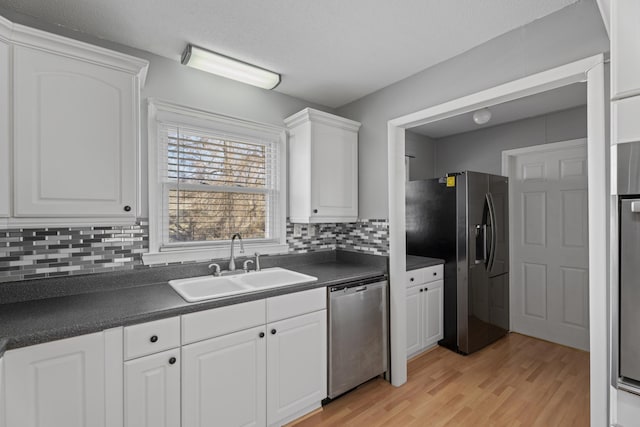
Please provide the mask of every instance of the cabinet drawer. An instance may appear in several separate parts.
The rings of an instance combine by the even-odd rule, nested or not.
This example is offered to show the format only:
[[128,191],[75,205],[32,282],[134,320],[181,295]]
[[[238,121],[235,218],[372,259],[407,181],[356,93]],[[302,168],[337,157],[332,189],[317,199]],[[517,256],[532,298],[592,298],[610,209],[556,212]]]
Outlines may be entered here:
[[424,281],[428,283],[434,281],[443,279],[443,266],[444,265],[441,264],[433,266],[424,269]]
[[326,287],[322,287],[314,289],[270,298],[267,299],[267,323],[316,311],[321,310],[326,308]]
[[418,269],[414,270],[408,271],[406,273],[406,286],[409,287],[424,283],[424,279],[425,277],[424,273],[424,269]]
[[174,317],[132,326],[124,328],[124,350],[125,360],[133,359],[138,357],[155,353],[180,346],[180,317]]
[[432,266],[409,271],[407,271],[406,276],[406,286],[410,287],[434,281],[443,279],[443,264]]
[[215,337],[265,324],[265,299],[254,301],[217,308],[200,312],[193,313],[182,316],[182,343],[183,345]]
[[613,144],[640,141],[640,96],[636,96],[618,101],[614,101],[612,106],[613,112]]

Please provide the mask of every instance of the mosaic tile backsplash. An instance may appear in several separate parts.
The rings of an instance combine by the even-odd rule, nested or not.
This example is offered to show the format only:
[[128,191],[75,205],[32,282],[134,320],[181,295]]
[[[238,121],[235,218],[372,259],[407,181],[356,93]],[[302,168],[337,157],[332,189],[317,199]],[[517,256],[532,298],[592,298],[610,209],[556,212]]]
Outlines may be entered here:
[[148,222],[142,221],[135,225],[57,228],[27,228],[0,230],[0,282],[80,274],[105,272],[131,269],[142,265],[142,254],[148,250]]
[[387,219],[361,219],[354,223],[303,224],[292,224],[287,221],[287,242],[289,246],[289,252],[302,253],[326,250],[340,249],[384,256],[389,255],[389,228]]
[[[148,221],[140,220],[136,225],[118,226],[27,228],[0,230],[0,283],[5,282],[78,274],[97,273],[140,268],[146,268],[142,263],[142,254],[148,251]],[[290,253],[304,253],[338,249],[384,256],[388,255],[388,220],[364,219],[354,223],[308,224],[292,224],[287,221],[287,241]]]

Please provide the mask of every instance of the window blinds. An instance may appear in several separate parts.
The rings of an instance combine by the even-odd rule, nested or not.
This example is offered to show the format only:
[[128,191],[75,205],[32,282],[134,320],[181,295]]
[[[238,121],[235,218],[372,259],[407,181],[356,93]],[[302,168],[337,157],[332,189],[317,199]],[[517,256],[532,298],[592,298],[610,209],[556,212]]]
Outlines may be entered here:
[[272,141],[263,141],[238,135],[219,134],[214,131],[185,127],[172,123],[160,123],[161,147],[160,180],[163,184],[163,213],[164,241],[166,245],[194,242],[205,242],[229,240],[232,234],[238,232],[246,239],[268,240],[272,238],[274,208],[276,204],[277,154],[278,145]]

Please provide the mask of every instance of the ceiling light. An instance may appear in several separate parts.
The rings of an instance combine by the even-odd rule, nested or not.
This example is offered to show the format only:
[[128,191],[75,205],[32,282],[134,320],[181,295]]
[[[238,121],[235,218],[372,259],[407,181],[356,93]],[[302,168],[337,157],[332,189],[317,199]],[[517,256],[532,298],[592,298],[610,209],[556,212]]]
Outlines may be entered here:
[[258,67],[208,50],[189,44],[185,49],[182,55],[181,63],[210,73],[256,86],[266,89],[274,89],[281,81],[279,74]]
[[487,108],[483,108],[483,109],[478,110],[473,113],[473,119],[476,124],[480,125],[485,124],[491,119],[492,115],[491,111]]

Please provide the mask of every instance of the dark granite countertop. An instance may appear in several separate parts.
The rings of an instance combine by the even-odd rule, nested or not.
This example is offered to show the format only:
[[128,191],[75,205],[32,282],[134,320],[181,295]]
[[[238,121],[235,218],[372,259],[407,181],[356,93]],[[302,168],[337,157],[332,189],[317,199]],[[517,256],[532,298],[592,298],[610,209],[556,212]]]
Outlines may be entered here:
[[419,256],[407,255],[406,258],[406,270],[409,271],[441,264],[445,264],[443,259],[424,257]]
[[[206,264],[153,268],[138,272],[112,273],[51,280],[46,279],[9,286],[0,286],[0,301],[11,301],[0,305],[0,357],[6,350],[101,331],[109,328],[129,325],[259,299],[355,280],[387,274],[387,258],[335,251],[302,256],[264,257],[263,268],[280,265],[289,269],[317,277],[317,282],[255,292],[229,297],[195,303],[187,303],[169,286],[168,280],[207,274]],[[40,295],[41,299],[26,299],[23,294]],[[37,288],[46,288],[47,292],[37,292]],[[15,290],[23,285],[24,291]]]

